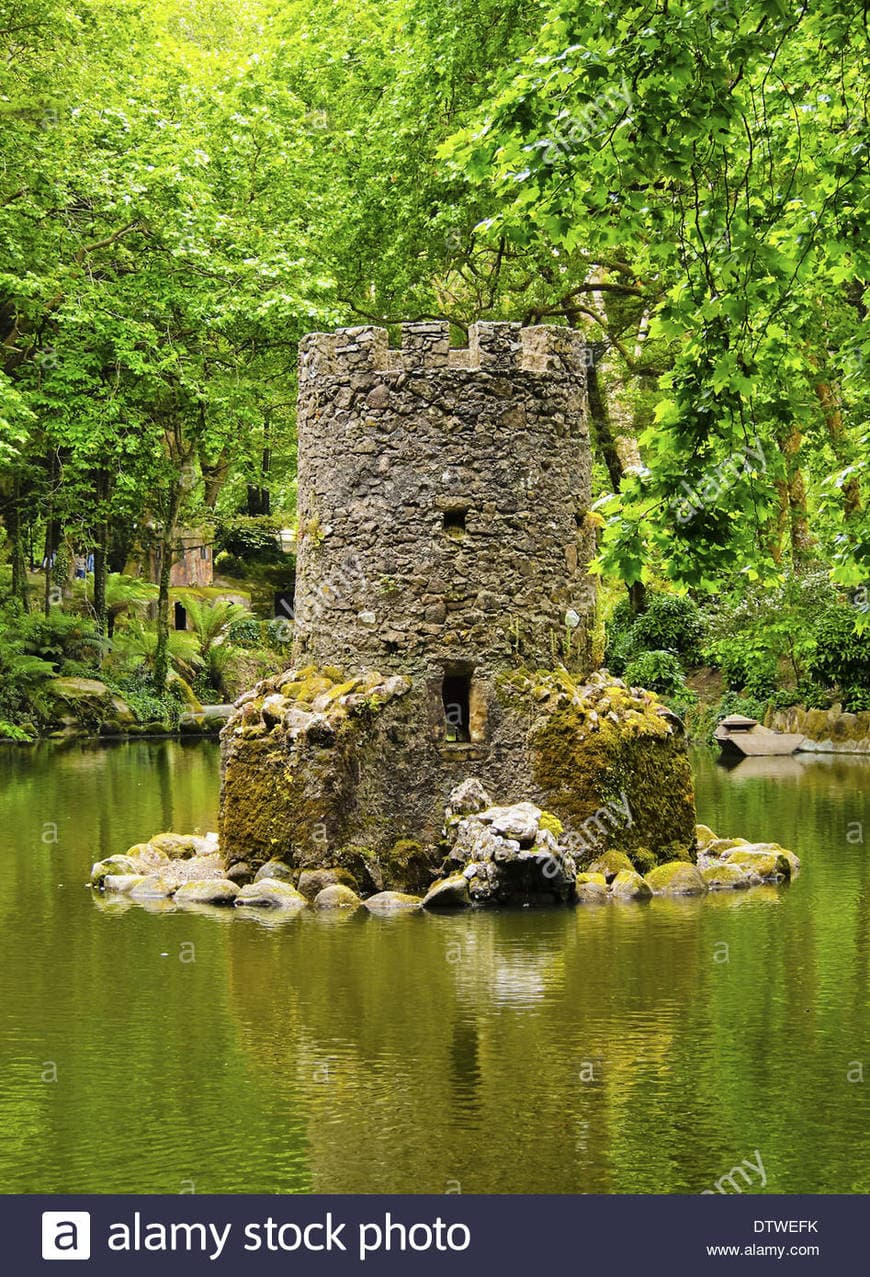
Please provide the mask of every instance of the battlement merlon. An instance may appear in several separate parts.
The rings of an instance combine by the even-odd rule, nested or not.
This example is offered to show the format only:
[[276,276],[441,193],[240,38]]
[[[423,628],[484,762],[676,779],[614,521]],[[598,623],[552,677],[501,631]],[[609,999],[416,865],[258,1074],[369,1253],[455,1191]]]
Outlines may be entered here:
[[309,333],[301,339],[299,350],[300,384],[319,377],[344,376],[357,373],[415,372],[456,369],[497,373],[520,371],[579,377],[589,365],[592,348],[580,332],[564,327],[546,325],[525,327],[512,322],[478,322],[470,325],[468,347],[449,348],[450,325],[446,320],[401,324],[401,348],[390,349],[387,329],[371,326],[344,328],[332,333]]

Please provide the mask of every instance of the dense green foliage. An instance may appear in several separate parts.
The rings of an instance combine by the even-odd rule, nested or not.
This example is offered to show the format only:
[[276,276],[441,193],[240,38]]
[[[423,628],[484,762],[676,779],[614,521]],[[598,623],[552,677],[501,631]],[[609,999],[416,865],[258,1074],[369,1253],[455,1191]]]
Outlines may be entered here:
[[681,656],[687,666],[700,662],[700,646],[704,628],[698,606],[692,598],[659,592],[648,596],[644,612],[636,613],[627,598],[620,601],[613,610],[608,624],[608,643],[605,656],[607,667],[616,674],[622,674],[628,662],[643,652],[662,650]]
[[[0,0],[0,100],[4,113],[4,162],[0,178],[0,509],[6,590],[27,609],[61,603],[88,611],[100,636],[119,624],[161,686],[171,663],[191,665],[169,632],[169,567],[181,528],[197,528],[234,573],[281,558],[274,537],[295,509],[295,358],[299,336],[316,327],[444,316],[458,340],[475,317],[572,324],[584,330],[596,353],[589,375],[602,574],[632,588],[613,619],[607,660],[617,670],[645,652],[671,652],[687,667],[701,659],[698,606],[711,613],[707,655],[736,687],[829,686],[858,699],[867,685],[863,630],[870,570],[870,408],[868,47],[866,13],[839,0],[555,0],[548,4],[510,0],[244,0],[228,9],[209,0]],[[133,561],[147,566],[157,590],[155,631],[121,576]],[[790,594],[825,576],[838,586],[824,598],[825,625],[811,626]],[[731,624],[731,640],[716,619],[762,598],[770,625]],[[91,549],[92,581],[70,600],[69,564]],[[786,599],[775,619],[770,598]]]

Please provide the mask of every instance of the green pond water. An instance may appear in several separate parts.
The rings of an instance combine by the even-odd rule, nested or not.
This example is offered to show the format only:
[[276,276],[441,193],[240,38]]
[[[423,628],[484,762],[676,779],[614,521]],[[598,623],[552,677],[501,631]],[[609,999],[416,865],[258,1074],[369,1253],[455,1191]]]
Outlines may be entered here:
[[0,1089],[0,1190],[7,1192],[586,1192],[702,1192],[745,1159],[764,1168],[738,1187],[767,1192],[861,1192],[870,1189],[870,1007],[870,759],[770,760],[723,771],[706,751],[695,753],[699,818],[721,833],[775,839],[799,853],[805,868],[795,884],[686,901],[456,916],[250,918],[108,905],[84,886],[91,863],[161,830],[214,829],[219,791],[217,746],[160,741],[113,746],[0,750],[0,916],[3,930]]

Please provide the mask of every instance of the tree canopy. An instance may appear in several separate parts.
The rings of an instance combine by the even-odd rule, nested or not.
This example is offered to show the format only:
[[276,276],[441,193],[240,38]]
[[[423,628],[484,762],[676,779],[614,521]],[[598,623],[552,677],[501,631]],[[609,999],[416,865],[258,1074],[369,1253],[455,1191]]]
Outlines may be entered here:
[[25,551],[57,552],[64,537],[95,547],[97,612],[105,615],[105,570],[122,571],[131,545],[151,539],[168,564],[177,528],[240,512],[293,514],[295,349],[303,332],[332,325],[444,316],[461,332],[476,317],[564,323],[583,328],[595,350],[589,399],[596,447],[601,571],[635,588],[660,578],[683,590],[717,591],[737,573],[762,582],[823,562],[843,588],[861,589],[870,577],[868,322],[868,9],[831,0],[614,0],[532,0],[243,0],[230,8],[210,0],[0,0],[0,96],[5,132],[0,184],[0,499],[14,593],[25,596]]

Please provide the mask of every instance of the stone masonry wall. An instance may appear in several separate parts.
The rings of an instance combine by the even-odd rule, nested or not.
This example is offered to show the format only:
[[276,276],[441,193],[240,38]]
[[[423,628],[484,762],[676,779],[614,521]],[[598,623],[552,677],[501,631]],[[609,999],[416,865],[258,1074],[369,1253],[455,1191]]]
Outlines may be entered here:
[[298,663],[354,664],[411,674],[450,670],[483,676],[512,665],[588,667],[587,624],[594,592],[585,568],[593,550],[586,515],[590,498],[590,452],[584,406],[586,349],[580,334],[561,328],[483,322],[471,327],[468,349],[450,349],[447,323],[403,324],[401,350],[389,350],[386,330],[367,327],[306,336],[300,346],[299,433],[299,540],[294,657]]

